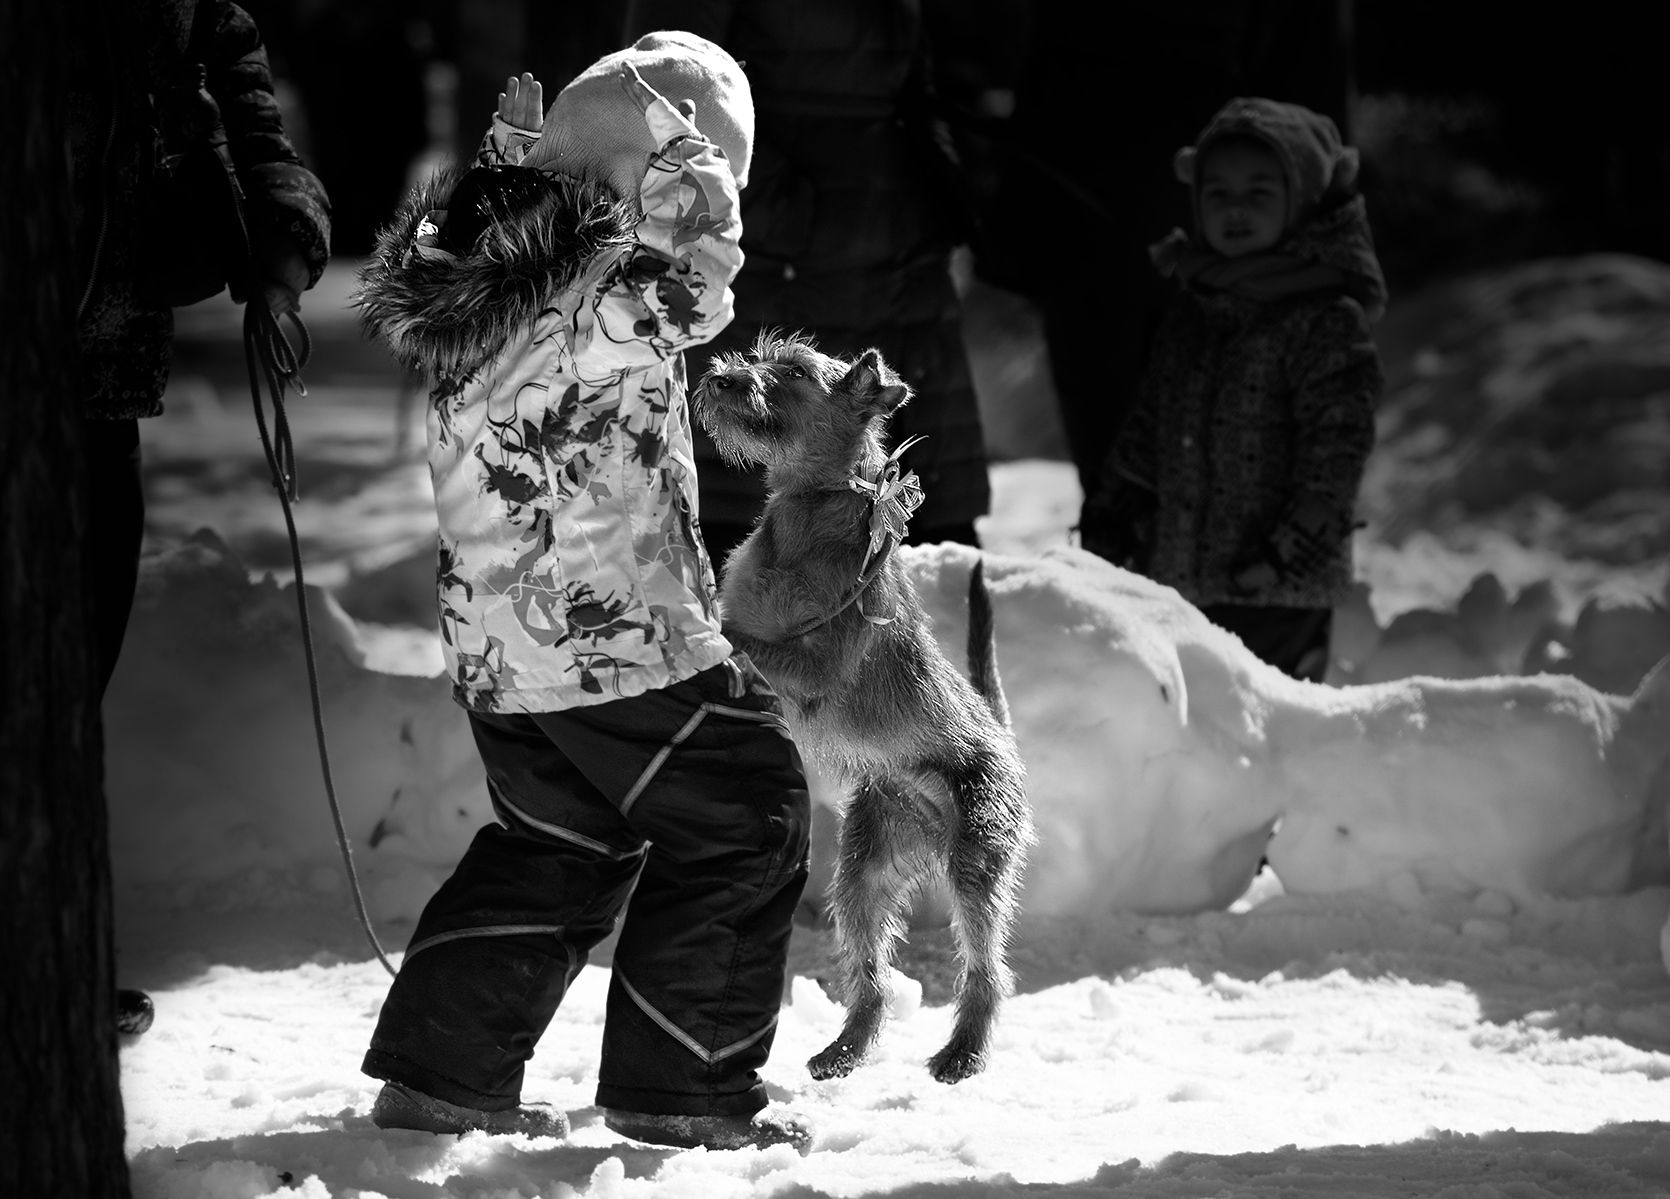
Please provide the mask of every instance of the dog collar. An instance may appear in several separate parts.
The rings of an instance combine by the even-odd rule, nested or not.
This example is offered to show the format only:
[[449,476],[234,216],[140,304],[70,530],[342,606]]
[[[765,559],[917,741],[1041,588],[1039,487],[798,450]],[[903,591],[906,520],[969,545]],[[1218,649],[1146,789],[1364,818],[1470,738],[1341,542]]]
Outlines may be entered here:
[[[784,640],[800,637],[829,623],[859,600],[906,534],[909,520],[923,500],[924,494],[915,471],[905,472],[899,460],[903,453],[926,436],[917,435],[903,441],[883,462],[873,478],[854,473],[846,482],[849,489],[870,497],[869,538],[865,559],[854,585],[832,612],[796,626],[784,635]],[[890,624],[896,618],[891,614],[883,616],[865,612],[859,603],[859,613],[871,624]]]
[[924,494],[915,471],[904,472],[899,459],[911,446],[924,439],[925,435],[916,435],[904,441],[885,459],[875,478],[866,478],[856,474],[848,479],[848,488],[872,498],[868,549],[864,568],[859,572],[862,579],[870,562],[890,538],[896,544],[901,543],[907,531],[908,521],[923,501]]

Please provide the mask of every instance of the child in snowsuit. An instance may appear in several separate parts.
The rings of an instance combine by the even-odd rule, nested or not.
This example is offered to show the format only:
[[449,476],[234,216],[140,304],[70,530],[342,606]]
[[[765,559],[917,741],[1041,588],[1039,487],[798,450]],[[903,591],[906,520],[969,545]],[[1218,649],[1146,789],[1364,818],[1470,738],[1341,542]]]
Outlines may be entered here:
[[684,34],[655,34],[600,60],[566,87],[541,121],[541,91],[530,75],[511,80],[474,169],[439,175],[413,192],[364,273],[360,303],[367,326],[434,381],[426,424],[439,523],[438,619],[456,700],[467,710],[498,822],[483,828],[420,916],[362,1066],[386,1083],[371,1114],[380,1127],[566,1135],[564,1116],[520,1101],[525,1065],[574,978],[624,910],[609,986],[596,1101],[611,1129],[653,1143],[720,1148],[809,1141],[806,1129],[786,1117],[765,1118],[762,1080],[784,987],[791,919],[807,877],[808,800],[804,772],[773,691],[722,634],[713,571],[699,534],[682,350],[708,340],[732,318],[731,281],[740,263],[738,190],[746,181],[754,117],[745,78],[720,47]]
[[1083,547],[1177,590],[1264,660],[1297,677],[1319,682],[1325,673],[1333,608],[1347,593],[1353,572],[1351,542],[1357,493],[1372,445],[1383,372],[1369,325],[1383,313],[1386,296],[1362,197],[1353,191],[1358,160],[1329,119],[1297,105],[1246,97],[1226,104],[1173,162],[1178,178],[1193,189],[1194,235],[1177,230],[1150,251],[1160,272],[1179,285],[1153,341],[1133,406],[1083,506],[1079,528]]

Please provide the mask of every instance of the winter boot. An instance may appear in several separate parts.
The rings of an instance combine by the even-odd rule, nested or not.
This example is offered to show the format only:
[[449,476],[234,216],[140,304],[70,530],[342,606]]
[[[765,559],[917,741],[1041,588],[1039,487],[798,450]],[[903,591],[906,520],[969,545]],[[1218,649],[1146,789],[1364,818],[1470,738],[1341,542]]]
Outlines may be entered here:
[[604,1124],[612,1130],[631,1139],[651,1144],[687,1148],[703,1147],[715,1150],[729,1150],[789,1144],[804,1156],[811,1150],[812,1132],[806,1125],[786,1116],[757,1113],[751,1117],[720,1115],[698,1116],[640,1113],[604,1108]]
[[151,1027],[154,1019],[154,1007],[151,998],[143,991],[132,989],[118,989],[116,996],[116,1027],[120,1034],[134,1036],[144,1033]]
[[372,1122],[381,1129],[404,1129],[441,1134],[460,1134],[471,1131],[481,1131],[491,1135],[521,1134],[530,1136],[565,1138],[570,1130],[564,1113],[539,1104],[525,1105],[498,1111],[486,1111],[453,1104],[390,1081],[385,1084],[376,1100],[371,1113]]

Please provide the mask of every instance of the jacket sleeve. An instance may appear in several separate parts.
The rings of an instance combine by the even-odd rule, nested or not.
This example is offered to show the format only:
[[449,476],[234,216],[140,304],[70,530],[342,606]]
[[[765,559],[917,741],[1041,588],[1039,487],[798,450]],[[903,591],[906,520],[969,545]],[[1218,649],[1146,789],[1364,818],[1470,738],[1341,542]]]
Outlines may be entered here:
[[203,55],[208,89],[217,101],[246,201],[245,208],[252,238],[288,237],[301,252],[309,266],[309,286],[317,282],[329,258],[330,220],[328,197],[320,180],[302,164],[285,130],[261,33],[250,13],[225,0],[205,0],[197,5],[196,23],[207,28],[194,28],[193,39]]
[[575,362],[588,377],[651,365],[714,338],[734,316],[732,282],[743,261],[737,187],[724,154],[664,100],[656,100],[644,114],[660,150],[651,157],[640,190],[642,215],[634,245],[602,276],[591,304],[590,319],[577,330]]
[[1352,532],[1359,488],[1375,439],[1375,415],[1383,385],[1382,365],[1365,316],[1355,301],[1340,299],[1331,304],[1308,328],[1297,352],[1307,357],[1299,364],[1294,416],[1299,433],[1294,472],[1295,489],[1279,523],[1270,533],[1270,550],[1286,573],[1304,574],[1331,558]]
[[478,148],[475,159],[477,166],[519,165],[540,137],[540,129],[528,130],[509,123],[495,113],[488,130]]

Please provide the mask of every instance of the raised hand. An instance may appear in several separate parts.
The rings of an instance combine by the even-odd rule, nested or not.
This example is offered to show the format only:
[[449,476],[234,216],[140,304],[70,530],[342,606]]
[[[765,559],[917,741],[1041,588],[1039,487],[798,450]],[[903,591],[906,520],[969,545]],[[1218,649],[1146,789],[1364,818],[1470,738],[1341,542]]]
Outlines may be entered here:
[[506,89],[498,95],[498,116],[508,124],[524,130],[539,130],[543,124],[544,107],[542,86],[529,71],[508,79]]

